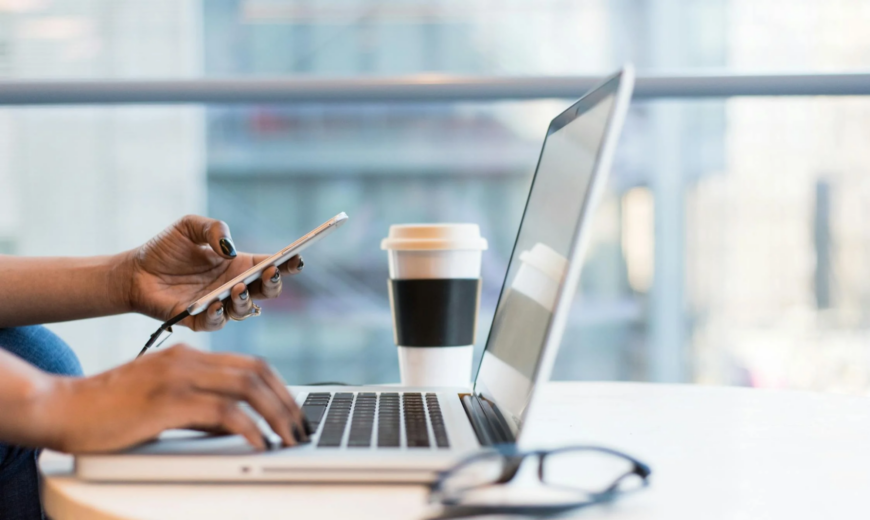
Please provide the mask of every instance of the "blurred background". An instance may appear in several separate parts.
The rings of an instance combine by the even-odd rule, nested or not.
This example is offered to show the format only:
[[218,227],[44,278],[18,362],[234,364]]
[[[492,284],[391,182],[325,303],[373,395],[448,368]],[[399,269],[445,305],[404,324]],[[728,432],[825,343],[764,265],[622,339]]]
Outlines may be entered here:
[[[341,210],[350,213],[351,224],[305,254],[305,273],[285,283],[285,295],[264,305],[264,315],[210,335],[181,332],[176,337],[205,348],[264,355],[294,384],[328,380],[367,383],[399,380],[386,291],[387,261],[378,244],[392,222],[477,222],[490,243],[484,262],[479,348],[484,344],[546,126],[572,99],[510,102],[430,102],[232,105],[103,105],[0,108],[0,253],[23,255],[106,255],[138,245],[185,213],[200,213],[226,220],[240,249],[271,253]],[[605,199],[593,223],[595,235],[554,375],[558,379],[665,381],[870,393],[870,145],[870,99],[863,97],[733,97],[634,101]],[[610,73],[626,60],[636,63],[639,75],[865,71],[870,65],[869,0],[711,0],[0,0],[0,80],[163,79],[276,77],[467,76],[595,76]],[[89,373],[132,359],[158,323],[140,316],[122,316],[50,326],[72,344]]]

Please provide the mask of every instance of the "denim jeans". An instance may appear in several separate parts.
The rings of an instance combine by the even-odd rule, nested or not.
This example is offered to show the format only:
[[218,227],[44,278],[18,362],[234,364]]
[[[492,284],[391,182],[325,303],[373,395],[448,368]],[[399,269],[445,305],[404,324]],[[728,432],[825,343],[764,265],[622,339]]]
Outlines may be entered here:
[[[0,520],[27,520],[44,518],[39,489],[39,477],[37,465],[38,450],[0,443]],[[82,375],[82,370],[79,362],[72,350],[59,338],[43,326],[30,326],[6,329],[0,329],[0,347],[18,356],[33,365],[45,371],[57,374],[77,376]]]

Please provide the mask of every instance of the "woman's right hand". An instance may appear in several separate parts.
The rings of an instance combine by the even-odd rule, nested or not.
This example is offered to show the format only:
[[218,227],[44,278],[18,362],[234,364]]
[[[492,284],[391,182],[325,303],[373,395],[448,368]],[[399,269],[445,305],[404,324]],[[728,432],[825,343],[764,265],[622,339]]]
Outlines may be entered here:
[[41,415],[46,423],[46,447],[69,453],[100,452],[120,449],[154,438],[164,430],[175,428],[185,428],[241,434],[254,447],[261,450],[267,448],[258,426],[238,405],[244,401],[261,415],[288,446],[295,445],[294,428],[302,441],[307,440],[306,424],[302,412],[278,375],[262,360],[237,354],[200,352],[183,344],[156,352],[106,372],[87,378],[58,378],[45,395]]

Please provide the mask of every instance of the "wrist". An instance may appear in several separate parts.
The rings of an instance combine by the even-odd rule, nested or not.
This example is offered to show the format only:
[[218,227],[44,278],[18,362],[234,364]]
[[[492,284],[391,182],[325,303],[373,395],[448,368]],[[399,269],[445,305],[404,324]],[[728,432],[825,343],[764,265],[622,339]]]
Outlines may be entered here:
[[70,410],[69,396],[71,395],[73,378],[62,377],[43,373],[44,377],[32,382],[25,408],[26,422],[31,425],[33,434],[30,444],[58,451],[64,451],[65,445],[67,415]]
[[109,265],[106,271],[106,286],[108,289],[108,298],[112,305],[117,309],[117,313],[126,313],[136,311],[135,300],[135,257],[133,251],[128,251],[109,257]]
[[90,377],[75,377],[51,376],[52,380],[50,390],[45,393],[41,403],[34,408],[42,416],[38,422],[42,439],[39,445],[59,452],[72,453],[87,450],[101,427],[106,427],[97,416],[99,395],[105,394],[105,377],[99,375]]

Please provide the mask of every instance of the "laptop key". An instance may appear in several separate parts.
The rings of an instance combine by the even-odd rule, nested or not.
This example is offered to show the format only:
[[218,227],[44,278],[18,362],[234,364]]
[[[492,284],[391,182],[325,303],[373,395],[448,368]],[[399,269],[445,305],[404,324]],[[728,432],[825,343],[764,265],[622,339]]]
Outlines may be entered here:
[[371,438],[374,425],[374,419],[376,403],[376,398],[374,393],[360,393],[357,397],[352,419],[350,432],[347,445],[350,447],[369,447],[371,444]]
[[304,416],[310,425],[311,431],[306,433],[310,435],[317,431],[322,418],[331,398],[331,394],[327,392],[320,392],[316,393],[309,393],[304,402],[301,408]]
[[430,446],[425,410],[423,402],[422,395],[418,393],[405,393],[402,397],[404,408],[404,421],[406,436],[406,445],[410,448],[422,448]]
[[301,409],[302,412],[311,425],[312,430],[316,431],[326,409],[326,405],[310,405],[304,404]]
[[426,393],[426,402],[435,439],[436,446],[439,448],[449,448],[449,441],[447,436],[445,423],[442,415],[439,402],[436,394]]
[[323,431],[320,436],[317,447],[339,447],[341,443],[350,414],[350,410],[353,402],[353,393],[336,393],[333,397],[332,404],[329,408],[324,421]]
[[377,447],[400,447],[400,440],[399,436],[400,426],[400,418],[399,393],[382,393],[379,400],[378,417]]

